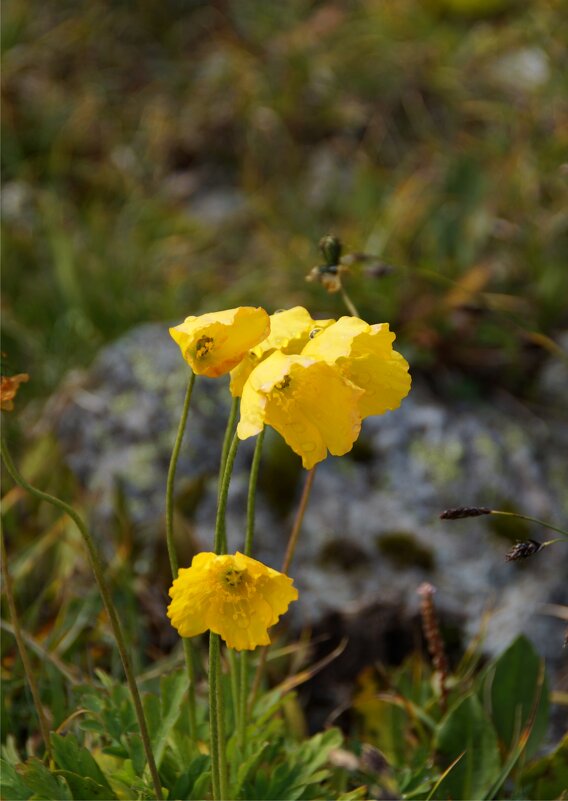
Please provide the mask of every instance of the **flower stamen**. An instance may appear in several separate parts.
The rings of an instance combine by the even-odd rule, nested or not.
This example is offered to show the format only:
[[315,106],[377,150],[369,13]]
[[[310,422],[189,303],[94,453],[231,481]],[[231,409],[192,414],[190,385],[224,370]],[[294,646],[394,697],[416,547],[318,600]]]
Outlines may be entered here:
[[244,578],[245,570],[240,570],[235,567],[229,567],[222,576],[222,580],[225,585],[232,588],[237,587],[241,584]]
[[203,335],[197,342],[196,345],[195,356],[197,359],[201,359],[205,357],[211,350],[215,340],[211,337]]
[[274,385],[274,389],[281,390],[283,390],[287,388],[290,384],[291,379],[289,375],[285,375],[283,379]]

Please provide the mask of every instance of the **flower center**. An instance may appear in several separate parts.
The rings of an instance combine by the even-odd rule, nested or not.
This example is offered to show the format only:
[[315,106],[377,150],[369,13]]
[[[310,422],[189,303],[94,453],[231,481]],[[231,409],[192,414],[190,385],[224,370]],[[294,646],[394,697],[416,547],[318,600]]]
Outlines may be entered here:
[[222,580],[224,584],[228,587],[238,587],[242,582],[244,578],[245,570],[243,569],[240,570],[234,567],[231,567],[226,570],[222,576]]
[[197,359],[201,359],[205,357],[211,350],[213,346],[214,338],[204,335],[197,341],[196,345],[195,356]]
[[283,390],[287,388],[290,384],[291,379],[289,375],[285,375],[283,379],[274,385],[274,389],[281,390]]

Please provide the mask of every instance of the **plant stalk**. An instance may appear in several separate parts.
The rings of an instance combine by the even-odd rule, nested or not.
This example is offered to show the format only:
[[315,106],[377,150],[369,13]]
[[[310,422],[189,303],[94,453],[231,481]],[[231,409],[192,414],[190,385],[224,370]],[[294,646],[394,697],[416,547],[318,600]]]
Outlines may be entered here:
[[[224,801],[228,798],[227,789],[228,785],[226,751],[224,731],[224,701],[222,689],[220,658],[220,636],[210,631],[209,684],[211,756],[212,762],[213,792],[215,801],[220,799]],[[214,552],[218,555],[226,552],[226,510],[229,487],[235,458],[239,441],[235,431],[225,457],[221,459],[217,510],[214,540]],[[234,427],[234,415],[231,423],[231,415],[237,413],[233,402],[231,413],[227,427],[227,432],[231,432]]]
[[[255,522],[256,494],[261,456],[265,433],[264,427],[257,437],[250,473],[247,503],[247,524],[244,551],[244,555],[251,556],[254,536]],[[238,746],[242,759],[246,748],[246,719],[248,684],[248,653],[245,649],[240,655],[238,697],[238,706],[239,710],[238,721]]]
[[[287,573],[291,564],[303,521],[314,480],[317,464],[307,474],[306,479],[290,536],[281,571]],[[268,647],[264,647],[261,651],[251,691],[249,702],[249,715],[254,704],[261,682],[264,671],[268,653]]]
[[1,453],[6,467],[13,480],[20,486],[34,496],[49,503],[67,514],[74,522],[83,538],[97,585],[108,615],[133,701],[145,753],[153,784],[156,797],[159,801],[163,798],[160,780],[152,749],[141,700],[131,662],[122,630],[111,595],[106,583],[103,565],[94,541],[83,520],[71,506],[60,499],[30,485],[20,474],[14,464],[3,437],[1,441]]
[[543,527],[547,528],[560,534],[564,537],[568,538],[568,531],[555,526],[545,521],[529,516],[518,513],[491,509],[489,514],[496,515],[509,516],[525,520],[539,525]]
[[[175,548],[174,529],[174,494],[175,478],[178,460],[186,426],[192,393],[195,381],[195,375],[191,369],[180,420],[170,460],[166,486],[166,541],[172,577],[174,581],[178,575],[179,565]],[[196,718],[196,704],[195,687],[196,681],[194,651],[190,638],[183,638],[183,646],[186,668],[188,676],[188,707],[189,729],[190,738],[195,742],[197,729]]]

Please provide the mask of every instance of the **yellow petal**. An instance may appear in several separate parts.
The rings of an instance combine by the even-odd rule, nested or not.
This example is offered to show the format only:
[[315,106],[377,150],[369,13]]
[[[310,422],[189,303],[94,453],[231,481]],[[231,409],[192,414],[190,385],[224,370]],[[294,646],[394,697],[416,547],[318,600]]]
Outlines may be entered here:
[[304,467],[309,470],[318,462],[326,458],[328,448],[333,455],[341,455],[350,450],[360,431],[361,419],[357,404],[363,392],[350,382],[336,369],[325,362],[294,355],[285,355],[276,350],[252,372],[244,388],[241,403],[241,418],[237,430],[239,438],[244,439],[258,432],[264,423],[271,425],[280,433],[287,443],[302,459]]
[[189,569],[181,569],[170,590],[172,602],[168,608],[168,615],[181,636],[193,636],[209,629],[222,637],[229,647],[241,650],[269,644],[268,628],[275,624],[288,607],[298,596],[291,579],[257,561],[237,552],[233,555],[197,554]]
[[410,389],[411,381],[406,360],[391,347],[396,336],[389,330],[388,324],[370,325],[357,318],[343,317],[333,325],[319,333],[304,347],[302,354],[314,358],[321,359],[336,366],[348,379],[364,390],[359,406],[362,418],[397,408]]
[[213,377],[217,377],[228,372],[236,366],[250,349],[266,338],[270,328],[269,316],[264,309],[252,307],[238,307],[238,308],[205,314],[198,317],[189,317],[181,324],[169,329],[172,337],[180,347],[183,356],[195,373]]
[[261,361],[277,350],[287,354],[299,354],[304,346],[309,340],[310,334],[316,330],[322,330],[331,325],[334,321],[330,319],[322,320],[314,320],[305,308],[300,306],[277,312],[270,316],[270,333],[268,337],[250,350],[239,365],[232,371],[230,389],[233,396],[238,397],[242,395],[244,385],[253,370],[258,366]]

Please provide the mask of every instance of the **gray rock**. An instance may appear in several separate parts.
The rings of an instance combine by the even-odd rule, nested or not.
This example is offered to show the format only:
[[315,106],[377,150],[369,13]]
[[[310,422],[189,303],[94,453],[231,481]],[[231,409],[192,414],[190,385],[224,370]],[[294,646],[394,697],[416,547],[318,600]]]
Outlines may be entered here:
[[[292,606],[290,618],[297,625],[321,626],[326,619],[352,633],[364,618],[368,637],[374,637],[369,610],[396,610],[397,621],[416,621],[419,599],[415,589],[426,579],[437,587],[436,603],[441,617],[458,621],[468,639],[479,632],[486,611],[490,611],[484,645],[491,654],[502,650],[519,632],[526,632],[542,653],[558,666],[562,657],[563,623],[546,613],[546,603],[568,604],[568,546],[549,547],[525,562],[504,562],[513,538],[548,539],[549,532],[509,518],[485,517],[442,522],[438,514],[447,507],[479,505],[511,509],[561,524],[568,516],[563,424],[546,422],[516,403],[496,402],[456,407],[442,403],[417,382],[398,411],[365,421],[360,440],[350,456],[329,459],[320,465],[291,572],[300,590],[300,602]],[[161,526],[167,467],[184,395],[187,371],[165,326],[147,324],[105,349],[79,383],[61,392],[50,413],[66,461],[93,496],[93,525],[103,538],[119,487],[136,530],[140,532],[140,570],[152,570],[156,553],[164,550]],[[178,501],[188,483],[199,487],[185,516],[193,548],[211,550],[216,493],[216,473],[229,404],[227,380],[198,379],[178,471]],[[302,477],[298,463],[274,433],[267,438],[261,471],[267,477],[258,498],[256,556],[277,568],[281,562]],[[251,442],[241,445],[230,493],[228,518],[229,548],[242,548]]]

